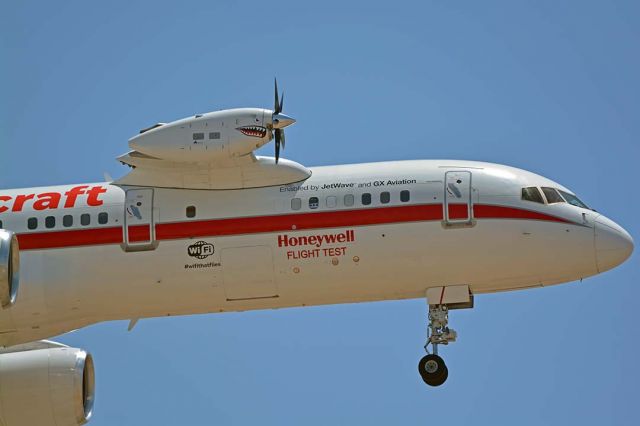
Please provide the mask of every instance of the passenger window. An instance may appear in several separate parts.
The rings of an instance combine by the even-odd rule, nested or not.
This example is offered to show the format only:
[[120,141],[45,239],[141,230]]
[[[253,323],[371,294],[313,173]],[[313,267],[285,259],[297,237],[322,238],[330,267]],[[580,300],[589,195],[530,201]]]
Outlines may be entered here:
[[408,190],[402,190],[400,193],[400,201],[403,202],[409,202],[410,200],[410,191]]
[[390,192],[385,191],[385,192],[380,193],[380,202],[384,204],[389,203],[390,201]]
[[204,133],[193,133],[193,140],[204,140]]
[[319,206],[319,201],[318,197],[310,197],[309,200],[309,208],[312,209],[317,209]]
[[542,187],[542,190],[549,204],[556,203],[565,202],[564,200],[557,191],[553,188],[546,187]]
[[536,187],[525,187],[527,188],[522,188],[522,194],[521,196],[522,200],[530,201],[539,203],[544,204],[544,201],[541,194],[540,193],[539,189]]
[[91,220],[90,219],[90,215],[85,213],[80,216],[80,219],[81,225],[86,226],[90,225]]
[[346,194],[344,197],[344,205],[348,207],[353,206],[354,204],[354,195],[352,194]]
[[326,204],[328,208],[335,208],[337,205],[337,197],[335,196],[328,196],[326,200]]
[[98,223],[103,225],[108,223],[108,213],[104,212],[102,212],[98,214]]
[[220,139],[220,132],[209,132],[209,139]]
[[294,210],[299,210],[301,209],[302,201],[300,198],[292,198],[291,201],[291,209]]
[[27,225],[28,229],[32,230],[37,229],[38,225],[38,221],[37,218],[33,217],[27,220]]
[[371,194],[369,193],[363,193],[361,199],[362,204],[365,205],[370,205],[371,203]]
[[48,229],[54,228],[55,226],[56,221],[54,216],[47,216],[45,219],[45,227]]
[[71,215],[64,215],[63,218],[63,226],[66,227],[71,227],[73,224],[73,216]]
[[194,206],[190,206],[186,207],[186,217],[189,218],[194,218],[196,215],[196,207]]

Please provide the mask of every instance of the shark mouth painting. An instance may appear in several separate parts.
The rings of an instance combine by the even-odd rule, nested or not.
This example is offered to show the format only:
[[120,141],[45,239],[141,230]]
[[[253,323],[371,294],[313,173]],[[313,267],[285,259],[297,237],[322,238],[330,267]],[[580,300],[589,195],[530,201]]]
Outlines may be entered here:
[[267,133],[267,129],[265,127],[259,126],[244,126],[242,127],[235,128],[242,133],[247,136],[259,138],[263,138],[265,137]]

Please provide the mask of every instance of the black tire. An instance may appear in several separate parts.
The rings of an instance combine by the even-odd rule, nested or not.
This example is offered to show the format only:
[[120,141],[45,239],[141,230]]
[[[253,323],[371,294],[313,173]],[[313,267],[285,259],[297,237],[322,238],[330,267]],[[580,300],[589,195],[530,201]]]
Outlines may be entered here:
[[439,386],[445,382],[448,377],[448,369],[442,358],[437,355],[429,354],[421,359],[418,365],[418,370],[424,382],[431,386]]
[[434,387],[442,385],[447,379],[448,377],[448,368],[445,366],[441,373],[442,374],[440,374],[436,376],[431,375],[431,376],[427,375],[421,376],[424,382],[429,385]]
[[442,385],[447,380],[448,376],[448,369],[445,365],[441,375],[433,380],[429,380],[429,381],[425,380],[425,383],[435,387]]

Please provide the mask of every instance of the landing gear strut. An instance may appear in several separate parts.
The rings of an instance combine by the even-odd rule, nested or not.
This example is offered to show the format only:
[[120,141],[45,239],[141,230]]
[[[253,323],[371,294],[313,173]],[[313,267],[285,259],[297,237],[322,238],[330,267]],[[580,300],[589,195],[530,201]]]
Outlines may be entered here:
[[[455,285],[451,286],[431,287],[426,290],[426,298],[429,309],[428,314],[428,321],[427,340],[424,348],[427,353],[420,361],[418,365],[418,370],[424,382],[431,386],[440,386],[448,379],[448,369],[444,361],[438,354],[438,345],[446,345],[456,340],[457,333],[448,327],[449,311],[455,309],[464,309],[473,308],[474,302],[472,292],[468,285]],[[430,353],[429,349],[430,345],[432,349]]]
[[[428,336],[424,347],[427,355],[422,358],[418,365],[419,372],[424,382],[431,386],[439,386],[443,384],[448,377],[448,369],[444,361],[438,354],[438,345],[446,345],[456,340],[457,334],[454,330],[448,327],[448,316],[449,308],[445,305],[440,304],[438,305],[429,305],[429,321],[427,334]],[[432,345],[432,353],[429,352],[428,346]]]

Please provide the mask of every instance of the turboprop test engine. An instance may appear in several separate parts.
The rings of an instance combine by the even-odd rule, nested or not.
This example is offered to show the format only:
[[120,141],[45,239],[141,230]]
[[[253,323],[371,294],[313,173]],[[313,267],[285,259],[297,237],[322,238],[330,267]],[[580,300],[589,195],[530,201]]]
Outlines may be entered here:
[[282,113],[283,97],[278,98],[278,89],[276,84],[274,109],[246,108],[224,110],[197,115],[168,123],[159,123],[146,129],[141,130],[139,134],[129,140],[129,146],[134,150],[146,155],[160,159],[178,162],[216,162],[247,155],[259,148],[275,137],[275,157],[277,162],[279,158],[280,146],[284,147],[284,128],[294,123],[294,119]]

